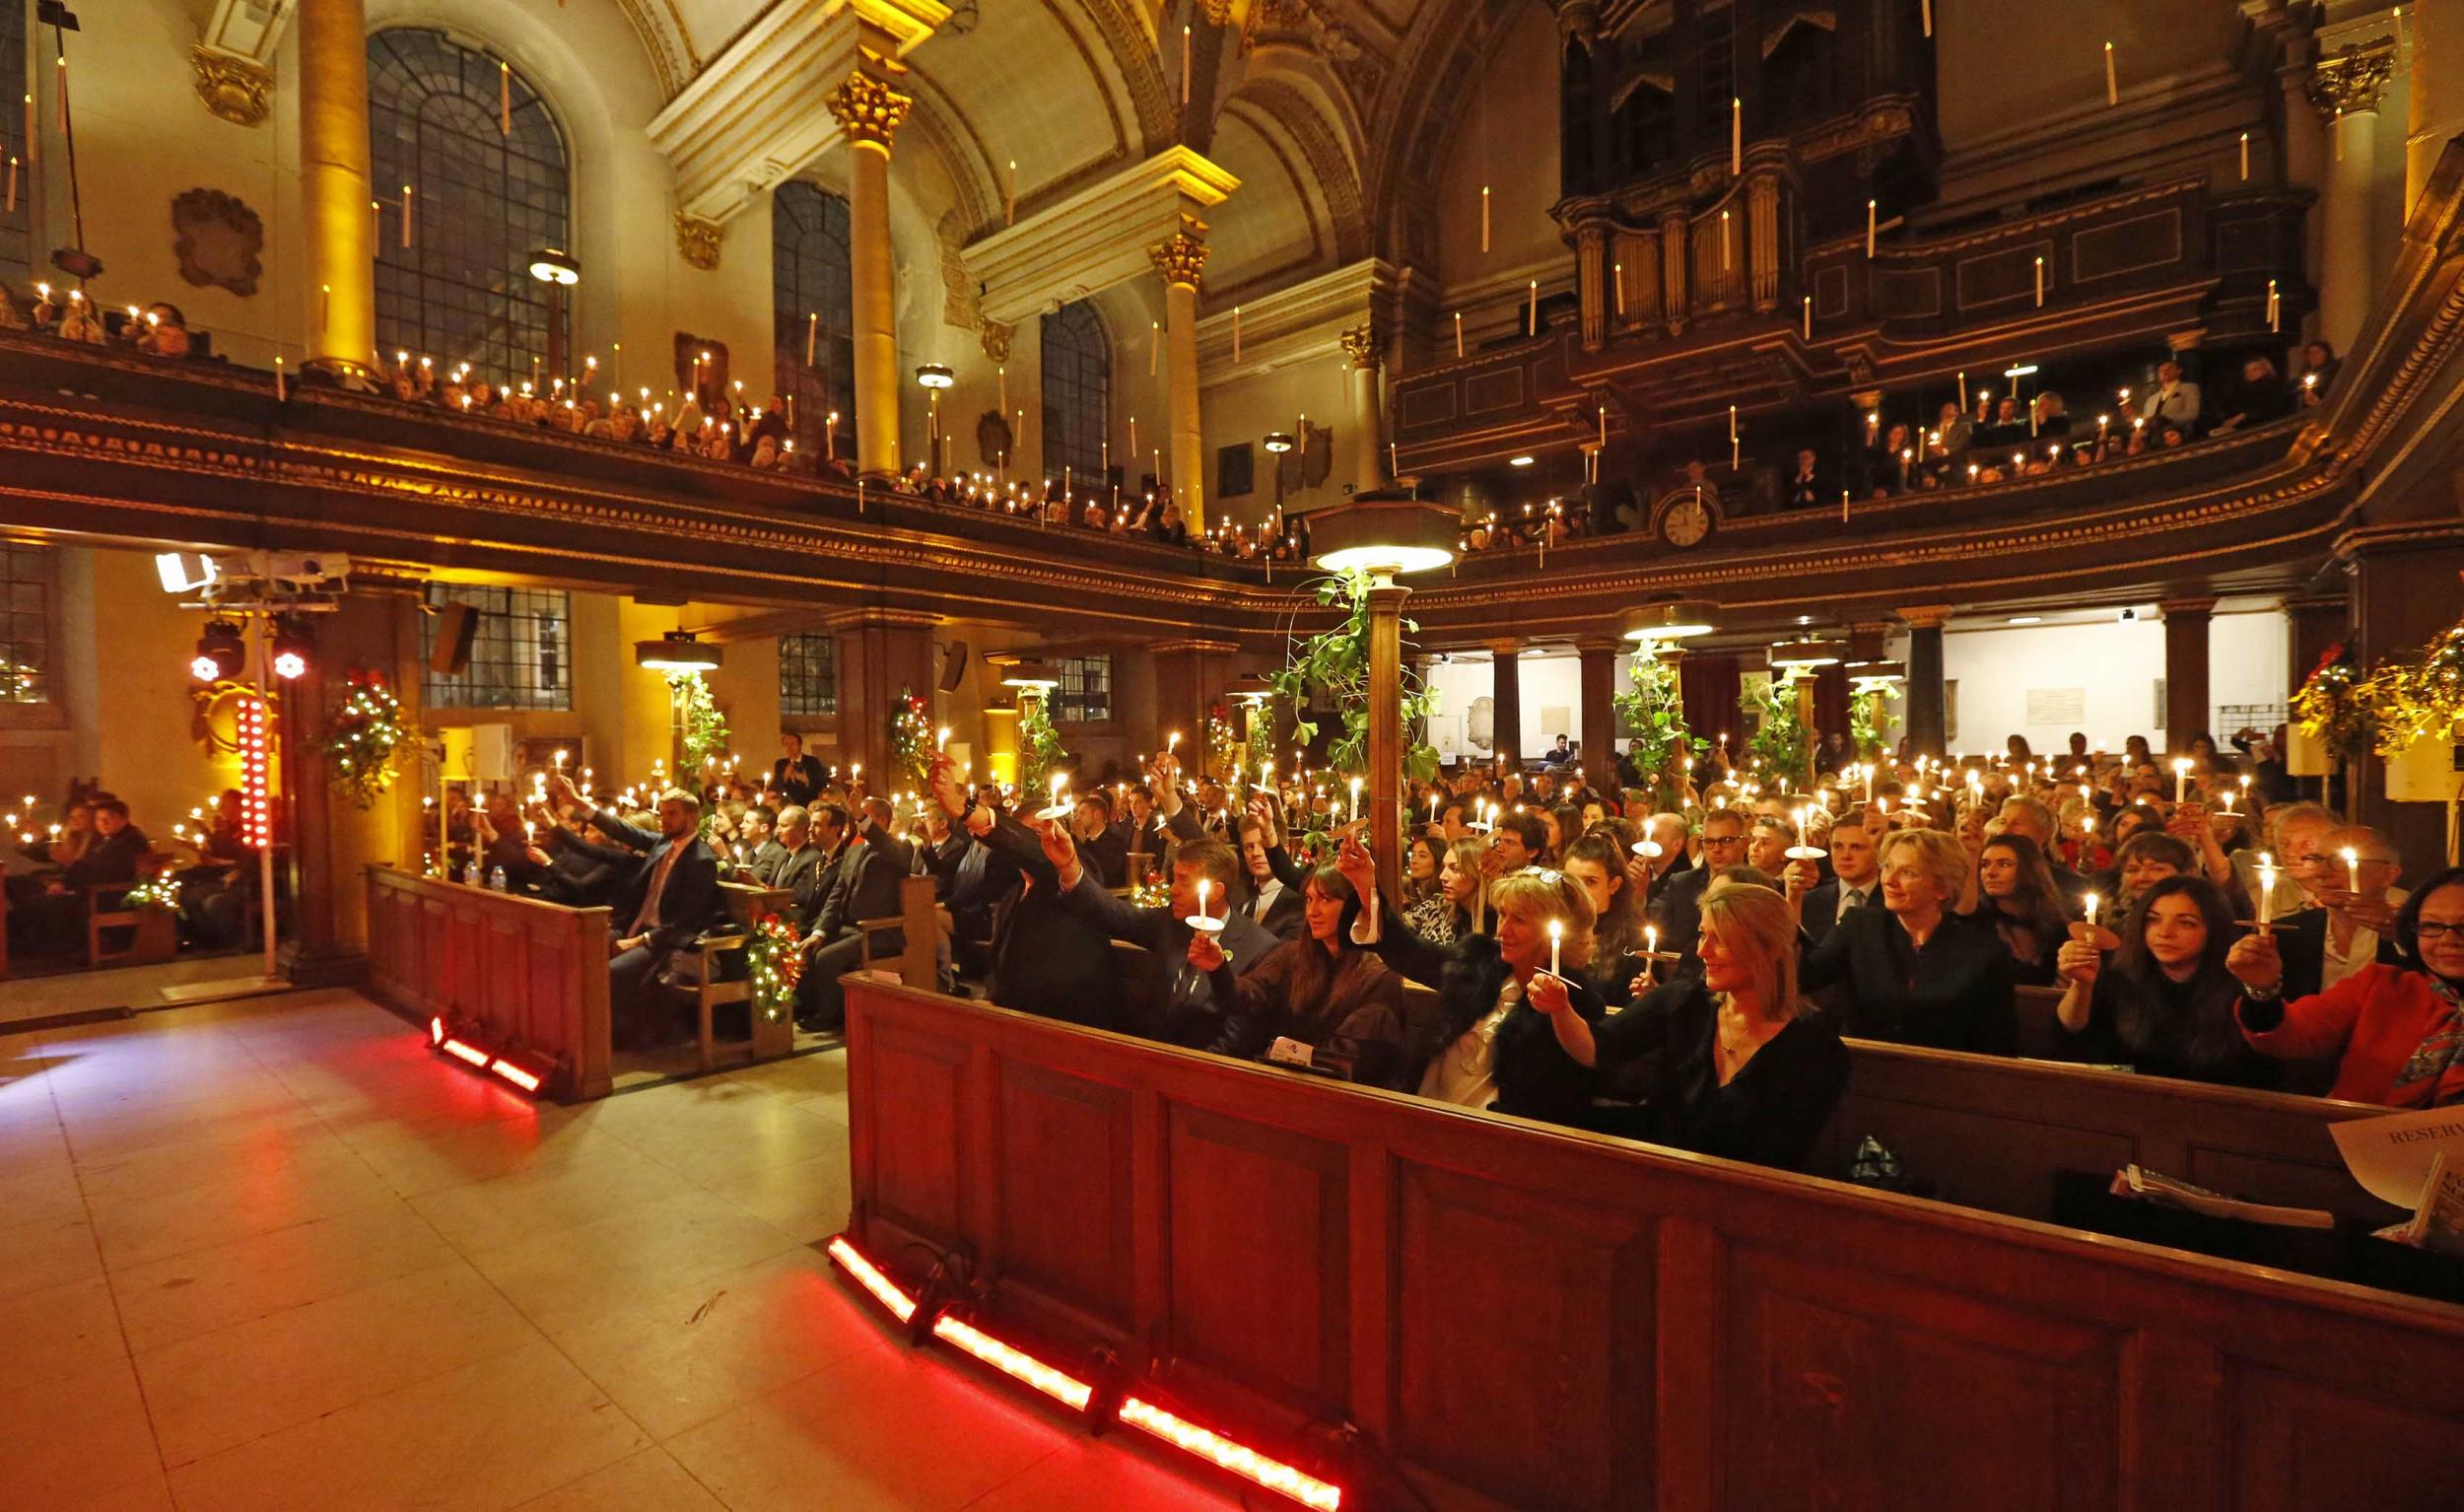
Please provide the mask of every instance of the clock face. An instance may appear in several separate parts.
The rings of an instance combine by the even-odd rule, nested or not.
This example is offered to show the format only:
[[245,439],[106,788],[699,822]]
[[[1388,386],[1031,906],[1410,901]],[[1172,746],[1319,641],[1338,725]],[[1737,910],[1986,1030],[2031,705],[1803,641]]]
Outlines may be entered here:
[[1661,533],[1668,542],[1678,547],[1689,547],[1698,543],[1708,534],[1713,522],[1711,513],[1707,505],[1697,498],[1683,498],[1670,506],[1661,517]]

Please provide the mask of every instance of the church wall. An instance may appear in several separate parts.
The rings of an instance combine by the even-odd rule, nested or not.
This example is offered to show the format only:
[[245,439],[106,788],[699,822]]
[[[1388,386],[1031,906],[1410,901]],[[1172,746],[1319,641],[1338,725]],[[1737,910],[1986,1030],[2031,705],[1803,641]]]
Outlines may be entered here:
[[[1559,228],[1546,212],[1560,198],[1557,27],[1547,7],[1529,3],[1519,7],[1493,43],[1477,89],[1459,104],[1453,137],[1440,161],[1436,221],[1438,273],[1451,303],[1459,291],[1506,273],[1525,278],[1527,265],[1546,263],[1548,271],[1533,268],[1547,289],[1550,272],[1572,262]],[[1491,188],[1491,250],[1480,251],[1480,190],[1484,181]],[[1511,323],[1512,300],[1506,297],[1494,309],[1495,324]],[[1467,312],[1467,325],[1484,324]]]
[[[1333,430],[1329,471],[1320,485],[1289,490],[1282,501],[1286,515],[1342,503],[1355,476],[1353,458],[1361,440],[1350,416],[1349,379],[1340,351],[1330,345],[1323,355],[1270,373],[1217,382],[1205,390],[1204,426],[1208,463],[1208,523],[1226,519],[1254,527],[1270,519],[1275,504],[1275,456],[1265,449],[1264,437],[1274,430],[1296,435],[1304,415],[1310,425]],[[1254,487],[1246,496],[1218,497],[1215,492],[1221,448],[1244,445],[1251,447]]]

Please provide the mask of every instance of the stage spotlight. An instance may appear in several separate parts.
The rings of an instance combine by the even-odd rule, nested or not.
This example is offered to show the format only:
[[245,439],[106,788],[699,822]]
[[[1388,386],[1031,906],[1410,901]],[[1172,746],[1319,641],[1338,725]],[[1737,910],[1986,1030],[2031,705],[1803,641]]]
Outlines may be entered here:
[[312,634],[298,620],[287,617],[277,623],[270,645],[271,655],[270,668],[278,676],[287,680],[295,679],[305,674],[312,661],[315,647]]
[[208,623],[203,634],[197,641],[191,666],[192,674],[200,681],[237,678],[245,666],[246,651],[239,627],[230,621],[216,620]]

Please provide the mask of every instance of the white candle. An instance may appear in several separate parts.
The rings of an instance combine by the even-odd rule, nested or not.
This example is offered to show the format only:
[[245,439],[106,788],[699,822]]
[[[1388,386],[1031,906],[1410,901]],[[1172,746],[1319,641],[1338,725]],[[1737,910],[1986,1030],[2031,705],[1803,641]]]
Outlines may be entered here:
[[1177,753],[1177,746],[1182,734],[1176,730],[1169,733],[1167,752],[1171,754]]
[[1460,361],[1465,355],[1465,341],[1462,312],[1456,311],[1453,317],[1456,355]]
[[1657,956],[1657,929],[1656,926],[1647,925],[1645,929],[1646,937],[1646,951],[1647,957]]
[[2357,849],[2348,847],[2339,853],[2347,867],[2350,890],[2358,895],[2361,891],[2359,876],[2359,868],[2360,860]]
[[1742,147],[1743,135],[1742,97],[1732,97],[1732,175],[1742,175]]
[[2281,309],[2278,283],[2277,279],[2269,279],[2266,309],[2268,321],[2271,332],[2279,330]]
[[2243,130],[2239,137],[2239,176],[2241,181],[2246,182],[2249,176],[2249,133]]
[[1875,256],[1877,248],[1878,227],[1877,223],[1878,211],[1878,200],[1869,197],[1866,248],[1869,259]]
[[2172,763],[2176,776],[2176,805],[2186,801],[2186,790],[2187,778],[2192,765],[2188,758],[2178,758]]
[[936,739],[936,751],[945,751],[947,741],[952,731],[947,725],[937,728]]
[[1562,922],[1552,919],[1549,923],[1549,931],[1551,943],[1551,954],[1550,975],[1560,975],[1561,949],[1563,928]]
[[1813,300],[1810,295],[1803,298],[1803,339],[1810,341],[1812,335]]
[[1360,792],[1362,786],[1362,778],[1355,776],[1349,780],[1350,817],[1355,821],[1360,818]]
[[2108,40],[2103,45],[2105,78],[2108,105],[2118,104],[2118,91],[2114,48],[2114,44]]
[[2086,922],[2092,929],[2095,924],[2099,900],[2094,893],[2088,893],[2084,899]]
[[1211,884],[1209,879],[1200,878],[1198,883],[1198,913],[1200,918],[1209,918],[1207,906]]
[[2264,929],[2272,924],[2273,904],[2272,895],[2276,877],[2276,869],[2271,854],[2263,853],[2258,861],[2259,891],[2257,902],[2257,923]]

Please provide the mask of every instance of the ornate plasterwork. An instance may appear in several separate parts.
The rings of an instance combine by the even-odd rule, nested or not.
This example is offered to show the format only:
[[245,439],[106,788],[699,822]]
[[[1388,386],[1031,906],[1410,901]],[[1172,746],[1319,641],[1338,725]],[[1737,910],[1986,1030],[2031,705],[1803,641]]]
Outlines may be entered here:
[[1294,41],[1322,57],[1350,94],[1356,108],[1366,119],[1390,72],[1387,60],[1362,42],[1352,31],[1314,0],[1254,0],[1251,30],[1244,42],[1253,46],[1257,41],[1279,40]]
[[705,271],[714,270],[719,266],[724,232],[723,225],[697,218],[680,211],[675,215],[674,226],[679,253],[689,265]]
[[1338,341],[1350,368],[1375,370],[1381,366],[1381,353],[1373,320],[1364,320],[1340,333]]
[[1259,105],[1295,141],[1306,160],[1311,174],[1325,197],[1335,235],[1336,259],[1340,262],[1355,261],[1369,254],[1370,230],[1363,205],[1358,171],[1322,113],[1289,84],[1269,79],[1244,86],[1237,98]]
[[987,359],[995,363],[1005,363],[1009,360],[1014,329],[1012,325],[987,319],[980,322],[981,347]]
[[193,87],[201,102],[214,116],[240,126],[253,127],[263,122],[269,110],[268,97],[274,80],[271,69],[253,61],[201,43],[191,45]]
[[2390,37],[2366,44],[2348,44],[2332,57],[2322,57],[2314,67],[2306,88],[2307,97],[2322,118],[2331,120],[2340,115],[2377,111],[2392,74],[2395,47]]
[[[1181,284],[1195,289],[1201,287],[1208,250],[1206,243],[1187,228],[1148,248],[1149,259],[1168,285]],[[1197,228],[1201,234],[1204,228],[1201,222]]]
[[888,153],[915,101],[887,81],[908,72],[904,65],[864,48],[861,65],[834,90],[826,101],[830,112],[854,143],[876,146]]
[[942,313],[943,323],[963,329],[974,329],[981,323],[981,306],[978,282],[967,266],[965,251],[967,228],[962,212],[954,206],[945,209],[935,225],[939,271],[944,291]]

